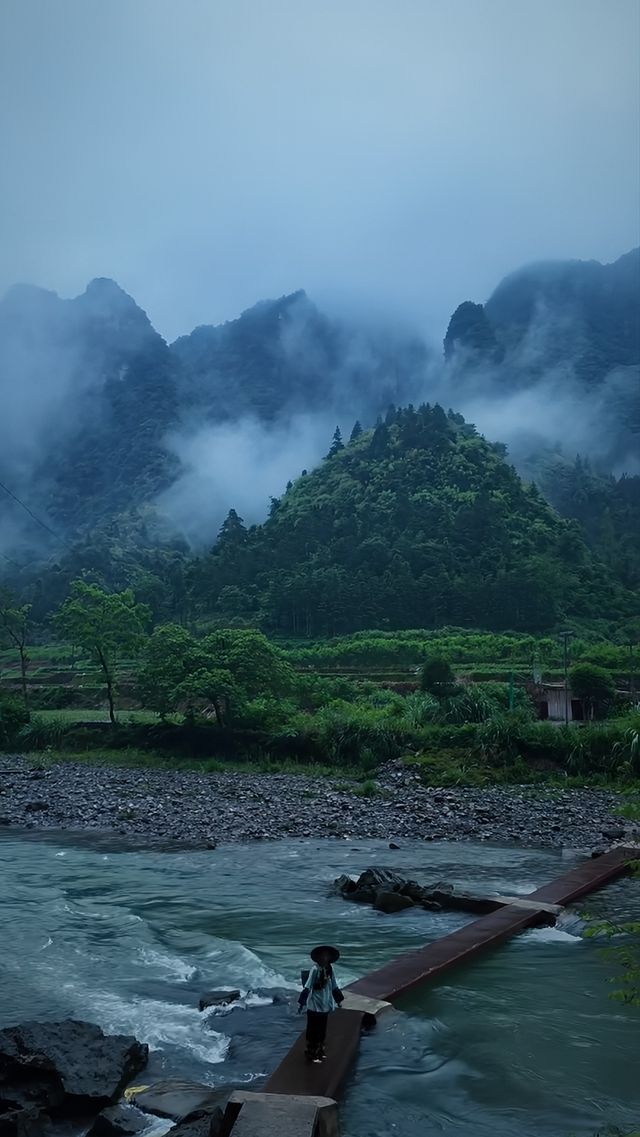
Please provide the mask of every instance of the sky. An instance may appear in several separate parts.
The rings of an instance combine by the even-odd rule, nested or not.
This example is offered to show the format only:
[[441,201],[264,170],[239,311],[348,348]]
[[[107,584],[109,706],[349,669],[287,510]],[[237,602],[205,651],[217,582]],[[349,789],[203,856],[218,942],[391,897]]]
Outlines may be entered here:
[[256,301],[304,288],[323,309],[403,319],[434,339],[442,338],[449,315],[462,299],[485,300],[503,275],[529,261],[561,258],[612,260],[640,242],[640,3],[636,0],[3,0],[0,9],[0,249],[0,291],[18,281],[40,284],[65,296],[78,294],[93,276],[112,276],[140,303],[163,336],[172,339],[199,324],[229,320]]

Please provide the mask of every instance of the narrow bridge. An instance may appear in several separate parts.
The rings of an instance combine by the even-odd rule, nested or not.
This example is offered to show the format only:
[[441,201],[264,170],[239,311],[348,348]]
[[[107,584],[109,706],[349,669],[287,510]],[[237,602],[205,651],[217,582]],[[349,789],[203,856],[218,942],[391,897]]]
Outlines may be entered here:
[[550,906],[563,906],[597,890],[627,871],[632,861],[639,858],[639,849],[616,848],[601,856],[584,862],[526,897],[505,904],[496,910],[425,946],[402,956],[351,984],[345,991],[345,1006],[330,1018],[328,1059],[318,1066],[304,1061],[305,1039],[301,1036],[268,1080],[263,1093],[235,1093],[229,1105],[229,1133],[234,1137],[338,1137],[337,1098],[355,1059],[363,1026],[374,1023],[376,1015],[390,1003],[424,983],[436,981],[441,974],[528,928],[541,923],[549,923]]

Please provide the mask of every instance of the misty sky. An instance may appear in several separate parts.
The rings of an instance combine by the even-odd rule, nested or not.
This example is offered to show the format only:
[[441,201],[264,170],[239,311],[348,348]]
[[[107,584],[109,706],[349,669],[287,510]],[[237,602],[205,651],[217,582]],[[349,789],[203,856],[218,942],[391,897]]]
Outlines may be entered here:
[[112,276],[144,306],[158,330],[170,339],[200,323],[230,319],[257,299],[303,288],[324,307],[403,316],[440,338],[452,309],[465,297],[483,301],[503,274],[532,259],[577,257],[610,261],[640,241],[640,3],[636,0],[2,0],[0,7],[1,289],[20,279],[76,295],[94,275]]

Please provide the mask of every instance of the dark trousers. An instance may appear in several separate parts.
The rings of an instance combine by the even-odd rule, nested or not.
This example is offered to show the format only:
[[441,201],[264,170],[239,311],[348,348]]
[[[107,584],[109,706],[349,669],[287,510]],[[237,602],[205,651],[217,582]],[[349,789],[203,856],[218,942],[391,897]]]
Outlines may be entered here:
[[307,1052],[315,1054],[321,1050],[324,1044],[326,1038],[328,1018],[328,1013],[324,1013],[308,1011],[307,1016],[306,1041],[307,1045]]

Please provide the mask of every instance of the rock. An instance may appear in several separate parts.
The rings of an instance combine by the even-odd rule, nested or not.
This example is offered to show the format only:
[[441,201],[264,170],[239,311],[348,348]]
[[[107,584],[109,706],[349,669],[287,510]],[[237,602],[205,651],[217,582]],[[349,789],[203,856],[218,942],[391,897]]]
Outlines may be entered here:
[[101,1112],[85,1137],[129,1137],[142,1132],[148,1128],[148,1120],[136,1110],[126,1105],[116,1105]]
[[25,802],[24,808],[26,812],[36,812],[47,811],[49,808],[49,803],[42,800],[33,800]]
[[365,870],[360,876],[355,884],[355,888],[342,894],[357,902],[364,902],[373,903],[378,892],[383,891],[393,892],[398,890],[407,881],[401,875],[392,870],[381,867],[374,866]]
[[382,890],[377,893],[372,907],[387,914],[395,913],[414,906],[413,900],[399,892],[391,892]]
[[221,1137],[225,1137],[228,1132],[225,1121],[225,1111],[223,1105],[214,1107],[213,1111],[199,1112],[194,1114],[170,1130],[171,1137]]
[[286,988],[255,988],[250,993],[259,997],[271,1000],[272,1005],[279,1006],[289,1005],[295,997],[297,1000],[297,994],[291,990]]
[[5,1137],[41,1137],[45,1123],[48,1120],[45,1115],[38,1107],[32,1106],[23,1107],[17,1103],[0,1097],[0,1136]]
[[625,828],[618,826],[610,826],[601,830],[602,835],[605,839],[612,840],[618,840],[625,837]]
[[341,874],[334,882],[330,892],[335,894],[336,893],[345,896],[349,895],[355,892],[358,886],[355,879],[346,874]]
[[438,904],[442,910],[469,912],[475,914],[486,914],[497,910],[503,905],[493,897],[478,895],[441,888],[438,886],[424,890],[422,904],[426,901]]
[[199,1003],[199,1009],[201,1012],[210,1007],[215,1006],[225,1006],[240,999],[240,989],[221,989],[205,992],[201,997]]
[[[168,1080],[159,1082],[128,1095],[128,1100],[144,1112],[176,1121],[184,1121],[197,1114],[213,1114],[218,1107],[224,1107],[233,1087],[224,1087],[217,1089],[202,1084],[178,1080]],[[171,1130],[174,1135],[178,1130]]]
[[24,1105],[35,1105],[45,1111],[50,1108],[64,1112],[100,1109],[115,1102],[126,1085],[147,1064],[148,1048],[130,1036],[106,1036],[97,1025],[71,1020],[59,1022],[32,1022],[0,1030],[0,1084],[3,1096]]
[[407,897],[415,903],[421,903],[424,898],[425,891],[416,881],[408,881],[398,890],[401,895]]
[[390,850],[398,850],[400,849],[400,845],[393,841],[391,841],[388,846]]

